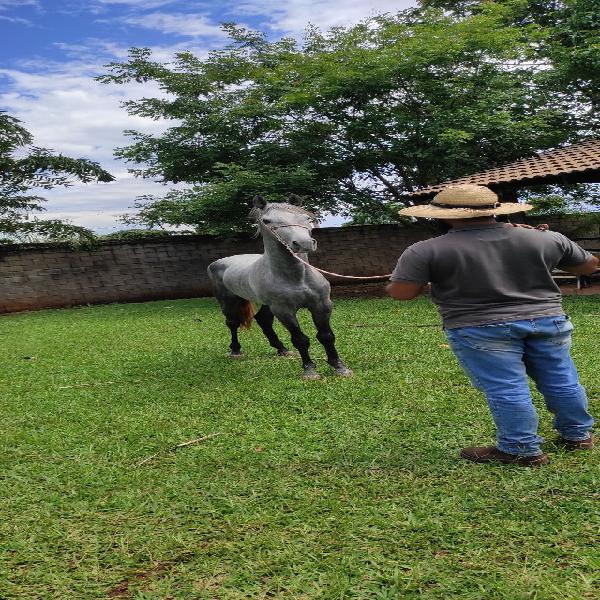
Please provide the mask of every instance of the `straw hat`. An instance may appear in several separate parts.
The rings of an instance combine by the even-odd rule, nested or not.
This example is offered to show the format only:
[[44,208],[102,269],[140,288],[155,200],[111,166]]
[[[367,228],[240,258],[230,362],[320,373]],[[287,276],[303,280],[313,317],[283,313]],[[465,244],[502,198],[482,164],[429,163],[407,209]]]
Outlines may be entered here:
[[469,184],[450,185],[438,193],[428,205],[413,206],[400,210],[399,214],[403,216],[424,217],[443,219],[464,219],[508,214],[526,211],[533,209],[532,205],[520,203],[500,203],[497,194],[485,186]]

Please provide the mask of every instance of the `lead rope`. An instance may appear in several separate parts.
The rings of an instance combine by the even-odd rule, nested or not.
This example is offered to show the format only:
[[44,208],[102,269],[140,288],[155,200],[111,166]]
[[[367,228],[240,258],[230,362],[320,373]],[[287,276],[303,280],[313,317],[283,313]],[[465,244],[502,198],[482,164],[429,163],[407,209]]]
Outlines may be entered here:
[[363,276],[358,276],[344,275],[321,269],[311,264],[299,257],[281,237],[277,234],[275,230],[284,227],[301,227],[311,231],[311,228],[301,225],[282,225],[275,227],[270,227],[262,221],[261,222],[275,237],[292,255],[292,256],[305,265],[323,274],[329,275],[345,279],[362,280],[370,280],[388,278],[393,274],[391,273],[383,275]]

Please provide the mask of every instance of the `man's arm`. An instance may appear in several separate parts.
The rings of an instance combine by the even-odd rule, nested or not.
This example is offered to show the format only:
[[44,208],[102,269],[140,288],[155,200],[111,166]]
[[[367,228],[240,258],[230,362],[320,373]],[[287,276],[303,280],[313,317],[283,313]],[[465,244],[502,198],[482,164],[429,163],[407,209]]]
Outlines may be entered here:
[[387,293],[392,297],[399,300],[411,300],[420,295],[427,284],[418,282],[404,281],[391,281],[386,287]]
[[590,275],[594,273],[598,268],[600,260],[596,256],[592,256],[586,261],[578,265],[570,266],[559,266],[560,270],[571,273],[581,275]]
[[428,241],[416,243],[406,249],[402,254],[399,259],[395,269],[391,275],[390,282],[386,287],[387,293],[392,297],[398,300],[410,300],[417,297],[424,289],[431,277],[429,262]]

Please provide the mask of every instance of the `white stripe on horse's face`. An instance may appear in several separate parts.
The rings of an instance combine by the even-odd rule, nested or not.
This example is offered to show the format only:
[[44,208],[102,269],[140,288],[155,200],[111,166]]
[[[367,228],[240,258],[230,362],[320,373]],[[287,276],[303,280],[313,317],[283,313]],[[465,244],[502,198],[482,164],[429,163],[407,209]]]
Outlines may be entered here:
[[311,232],[314,227],[314,221],[313,217],[300,209],[293,209],[281,207],[276,204],[269,204],[261,214],[260,220],[264,227],[268,228],[280,238],[295,252],[310,252],[316,249],[317,243],[311,236]]

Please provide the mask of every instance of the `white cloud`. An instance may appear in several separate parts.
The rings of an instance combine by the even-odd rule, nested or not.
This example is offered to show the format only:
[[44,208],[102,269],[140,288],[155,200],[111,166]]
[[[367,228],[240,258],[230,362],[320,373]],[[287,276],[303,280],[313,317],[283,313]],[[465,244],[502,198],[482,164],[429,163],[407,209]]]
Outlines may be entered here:
[[156,8],[170,4],[172,4],[177,0],[95,0],[94,4],[101,5],[118,5],[127,6],[141,10],[147,10]]
[[323,29],[338,26],[350,25],[376,14],[387,13],[395,13],[406,8],[416,6],[417,0],[288,0],[284,2],[273,2],[273,0],[242,0],[233,5],[229,12],[257,17],[264,17],[263,25],[275,30],[298,35],[311,23]]
[[44,206],[48,209],[39,215],[40,218],[60,219],[104,233],[130,227],[121,223],[118,219],[124,214],[130,212],[135,198],[140,195],[151,194],[162,195],[172,186],[167,187],[154,182],[137,179],[127,172],[117,170],[123,165],[116,165],[112,172],[117,177],[115,182],[99,184],[87,184],[77,183],[67,188],[55,188],[46,194],[48,201]]
[[125,23],[149,29],[157,30],[165,34],[175,34],[183,36],[196,37],[216,37],[218,38],[225,37],[219,26],[211,22],[208,16],[201,14],[173,13],[150,13],[150,14],[139,16],[130,16],[124,20]]
[[[16,8],[31,7],[39,11],[41,7],[38,0],[0,0],[0,12],[4,11],[8,11]],[[15,24],[24,25],[32,28],[35,24],[30,20],[22,17],[12,16],[0,15],[0,20]]]
[[124,10],[139,12],[161,8],[178,2],[180,0],[69,0],[69,3],[64,5],[63,10],[68,14],[74,11],[81,12],[88,12],[97,15],[105,15],[115,11]]
[[[164,130],[166,123],[135,116],[129,116],[119,103],[140,96],[140,91],[136,85],[106,86],[94,81],[93,74],[83,68],[78,72],[73,68],[66,65],[66,69],[48,73],[30,73],[22,71],[2,69],[0,73],[10,80],[10,91],[0,95],[0,104],[10,113],[20,118],[35,137],[35,144],[70,155],[91,157],[101,162],[112,160],[112,148],[127,141],[121,136],[124,129],[139,129],[149,132],[158,132]],[[147,83],[143,90],[144,95],[161,95],[160,89]]]
[[61,50],[67,58],[77,62],[80,65],[97,65],[99,61],[106,62],[113,61],[115,58],[122,59],[126,57],[128,52],[128,46],[124,46],[113,42],[96,38],[89,38],[79,43],[74,43],[54,42],[53,45]]
[[28,26],[33,26],[32,22],[26,19],[17,17],[9,17],[0,15],[0,20],[8,21],[8,22],[16,24],[20,24]]
[[[128,165],[113,158],[114,147],[129,145],[130,140],[121,133],[127,128],[157,134],[174,123],[129,116],[121,106],[121,102],[141,97],[162,96],[163,92],[153,83],[114,85],[103,85],[94,81],[94,77],[106,70],[101,66],[112,60],[124,60],[128,47],[106,39],[88,39],[77,43],[56,43],[65,52],[65,60],[58,62],[22,61],[11,68],[0,69],[0,108],[19,118],[34,137],[34,144],[76,157],[81,156],[97,161],[118,179],[110,184],[77,184],[67,189],[57,188],[43,194],[48,198],[46,217],[69,218],[72,222],[102,231],[125,227],[117,222],[118,216],[129,211],[137,196],[147,194],[163,195],[168,188],[157,183],[133,178],[126,170]],[[276,3],[271,0],[244,0],[215,6],[225,19],[238,21],[246,16],[263,17],[266,24],[276,32],[299,34],[311,22],[323,28],[356,22],[375,12],[396,11],[409,5],[408,1],[376,0],[292,0]],[[167,39],[164,45],[153,46],[154,60],[170,61],[177,51],[188,50],[200,56],[206,55],[209,46],[204,40],[208,37],[212,43],[222,38],[218,25],[203,14],[164,13],[160,12],[140,15],[141,11],[171,4],[171,0],[95,0],[86,4],[86,8],[121,5],[129,11],[125,19],[130,23],[168,33],[197,37],[199,41],[193,39],[174,44]],[[29,6],[42,11],[38,0],[0,0],[0,11],[17,6]]]
[[159,87],[146,82],[143,87],[136,84],[114,86],[99,84],[92,78],[103,71],[100,65],[71,61],[63,63],[27,63],[27,69],[0,69],[4,92],[0,94],[0,107],[23,122],[24,126],[33,134],[35,146],[46,147],[73,157],[84,157],[97,161],[117,178],[111,184],[76,184],[69,188],[57,188],[40,194],[47,198],[47,216],[69,217],[72,222],[95,228],[106,229],[108,221],[116,226],[116,217],[128,211],[138,194],[165,194],[165,186],[153,182],[136,179],[126,171],[127,165],[113,158],[114,147],[127,145],[130,141],[121,133],[126,129],[135,129],[150,133],[159,133],[172,123],[131,116],[120,106],[121,102],[143,96],[164,96]]
[[37,9],[41,9],[40,5],[39,0],[0,0],[0,10],[8,10],[14,8],[19,8],[27,6],[33,7]]
[[114,213],[103,211],[78,211],[78,213],[57,211],[51,211],[40,214],[37,218],[45,220],[47,219],[58,220],[74,225],[85,227],[94,231],[98,234],[105,234],[129,228],[127,225],[117,223],[121,213],[114,212]]

